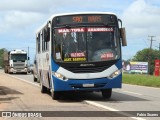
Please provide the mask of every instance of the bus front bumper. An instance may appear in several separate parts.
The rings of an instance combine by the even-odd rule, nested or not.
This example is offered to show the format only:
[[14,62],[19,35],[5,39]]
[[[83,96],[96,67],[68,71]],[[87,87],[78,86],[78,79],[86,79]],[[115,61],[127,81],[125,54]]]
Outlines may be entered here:
[[122,82],[122,74],[121,74],[116,77],[112,79],[107,78],[103,78],[89,79],[74,79],[62,80],[54,76],[52,76],[53,80],[54,87],[54,91],[79,91],[83,90],[90,91],[97,91],[102,89],[115,88],[121,88]]

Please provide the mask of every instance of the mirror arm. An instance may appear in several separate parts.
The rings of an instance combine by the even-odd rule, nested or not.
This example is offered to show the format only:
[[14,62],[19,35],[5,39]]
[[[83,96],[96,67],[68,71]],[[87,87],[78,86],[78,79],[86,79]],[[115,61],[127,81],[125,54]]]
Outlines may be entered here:
[[121,23],[121,29],[122,27],[122,20],[121,19],[117,19],[119,20],[117,21]]

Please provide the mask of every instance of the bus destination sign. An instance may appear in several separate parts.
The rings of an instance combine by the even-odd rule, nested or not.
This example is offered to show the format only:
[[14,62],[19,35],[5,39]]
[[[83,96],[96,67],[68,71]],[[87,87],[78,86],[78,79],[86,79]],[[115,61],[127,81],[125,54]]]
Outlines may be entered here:
[[57,25],[68,24],[83,23],[107,23],[105,22],[110,23],[114,23],[114,25],[117,20],[116,16],[114,15],[103,15],[99,14],[101,15],[73,15],[65,16],[61,16],[54,18],[54,20],[56,24]]
[[[102,16],[87,16],[87,20],[89,24],[90,23],[102,22]],[[72,18],[73,22],[80,23],[81,23],[85,20],[82,19],[86,19],[82,16],[73,16]]]

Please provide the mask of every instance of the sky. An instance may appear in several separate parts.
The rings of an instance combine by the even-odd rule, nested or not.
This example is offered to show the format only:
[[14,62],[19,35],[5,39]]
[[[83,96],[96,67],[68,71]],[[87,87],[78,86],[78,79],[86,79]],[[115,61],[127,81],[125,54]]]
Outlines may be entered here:
[[160,0],[0,0],[0,48],[5,48],[8,50],[23,49],[27,51],[29,46],[29,50],[30,62],[32,63],[34,58],[36,45],[36,41],[35,37],[36,31],[48,18],[54,14],[60,13],[73,12],[113,12],[123,21],[123,25],[126,29],[127,40],[128,46],[122,48],[122,59],[127,60],[132,59],[135,54],[140,50],[150,47],[151,39],[149,36],[156,36],[152,38],[154,40],[152,46],[153,49],[159,49],[160,37],[160,29],[159,31],[160,23]]

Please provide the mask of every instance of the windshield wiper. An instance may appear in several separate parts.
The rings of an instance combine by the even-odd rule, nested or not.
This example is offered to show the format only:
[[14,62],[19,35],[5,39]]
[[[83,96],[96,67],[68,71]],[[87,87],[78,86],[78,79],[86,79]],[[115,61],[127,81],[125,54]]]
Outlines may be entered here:
[[72,27],[69,25],[61,25],[63,26],[53,27],[56,28],[66,28],[70,29]]
[[117,25],[113,24],[110,24],[106,23],[108,24],[104,23],[99,23],[102,25],[106,27],[115,27]]
[[70,25],[66,25],[63,27],[70,29],[72,27]]

